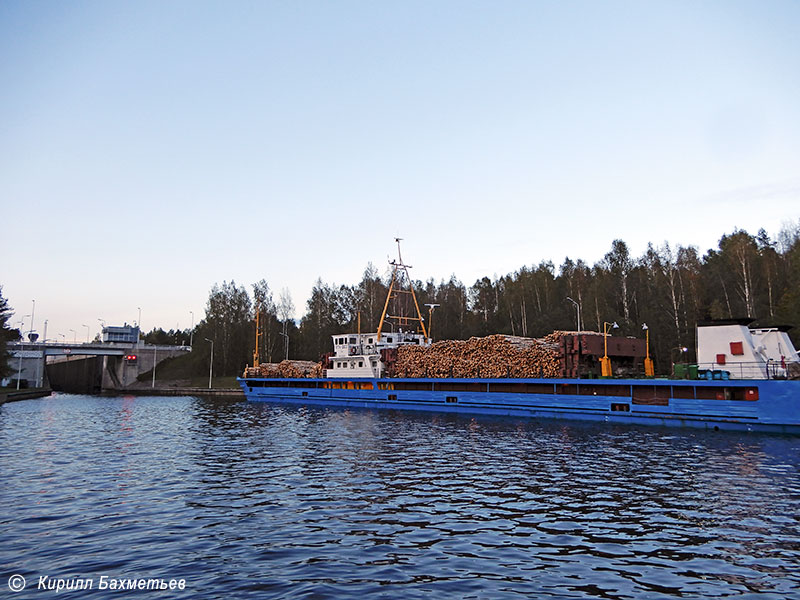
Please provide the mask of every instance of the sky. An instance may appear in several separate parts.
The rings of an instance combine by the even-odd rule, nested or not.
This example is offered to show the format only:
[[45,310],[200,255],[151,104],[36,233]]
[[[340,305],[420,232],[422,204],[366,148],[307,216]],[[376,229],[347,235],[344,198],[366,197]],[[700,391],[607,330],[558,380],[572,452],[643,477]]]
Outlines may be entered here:
[[800,218],[800,2],[790,1],[447,1],[161,1],[31,2],[4,0],[0,14],[0,286],[25,331],[32,328],[58,341],[94,337],[101,325],[140,322],[144,330],[186,328],[202,319],[211,287],[228,280],[247,287],[264,278],[276,295],[288,289],[300,319],[315,281],[356,285],[370,261],[383,273],[399,236],[414,279],[448,280],[453,273],[468,286],[481,276],[503,275],[542,261],[600,260],[618,237],[639,257],[650,243],[695,246],[703,253],[736,228],[776,233]]

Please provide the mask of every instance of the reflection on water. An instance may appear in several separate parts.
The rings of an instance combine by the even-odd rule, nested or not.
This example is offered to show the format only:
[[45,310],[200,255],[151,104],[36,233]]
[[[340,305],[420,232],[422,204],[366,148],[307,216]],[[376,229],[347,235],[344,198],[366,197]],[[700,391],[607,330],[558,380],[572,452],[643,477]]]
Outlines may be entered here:
[[[184,578],[191,598],[338,598],[358,596],[390,598],[517,598],[800,597],[800,438],[396,412],[305,408],[193,398],[59,396],[0,407],[0,562],[6,569],[1,586],[13,572],[26,576],[29,589],[14,597],[34,595],[37,576]],[[100,597],[109,593],[96,590],[77,594]]]

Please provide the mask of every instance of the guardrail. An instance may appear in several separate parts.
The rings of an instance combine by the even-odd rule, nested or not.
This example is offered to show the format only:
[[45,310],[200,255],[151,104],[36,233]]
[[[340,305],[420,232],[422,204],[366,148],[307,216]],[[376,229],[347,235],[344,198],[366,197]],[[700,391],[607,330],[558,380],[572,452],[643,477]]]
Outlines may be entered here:
[[787,379],[790,365],[785,361],[776,361],[770,360],[766,362],[740,362],[722,365],[715,363],[697,363],[698,378],[705,378],[701,375],[705,372],[711,372],[713,377],[713,372],[727,372],[730,379]]

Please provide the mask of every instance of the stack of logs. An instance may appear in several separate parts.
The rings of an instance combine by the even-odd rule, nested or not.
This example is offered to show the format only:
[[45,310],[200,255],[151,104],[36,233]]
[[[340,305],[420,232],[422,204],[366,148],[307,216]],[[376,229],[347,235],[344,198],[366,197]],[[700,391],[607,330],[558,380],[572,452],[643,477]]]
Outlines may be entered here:
[[393,366],[393,376],[415,378],[421,377],[440,378],[448,377],[461,378],[483,377],[488,378],[511,377],[521,378],[542,377],[559,377],[559,364],[558,344],[564,332],[556,331],[542,338],[526,338],[496,334],[481,338],[475,337],[465,341],[439,341],[428,347],[412,346],[402,346],[397,349],[397,359]]
[[280,378],[307,378],[311,377],[315,378],[322,377],[322,367],[320,363],[310,361],[292,360],[285,360],[278,363],[263,363],[256,367],[248,367],[245,372],[245,377]]
[[[452,340],[441,341],[428,346],[406,345],[390,350],[387,356],[387,375],[391,377],[418,378],[476,378],[495,378],[510,377],[514,378],[559,377],[561,365],[559,349],[562,338],[574,332],[556,331],[542,338],[528,338],[498,334],[485,337],[473,337],[466,341]],[[245,369],[245,377],[283,378],[320,378],[324,375],[323,363],[294,360],[285,360],[279,363],[267,363]]]

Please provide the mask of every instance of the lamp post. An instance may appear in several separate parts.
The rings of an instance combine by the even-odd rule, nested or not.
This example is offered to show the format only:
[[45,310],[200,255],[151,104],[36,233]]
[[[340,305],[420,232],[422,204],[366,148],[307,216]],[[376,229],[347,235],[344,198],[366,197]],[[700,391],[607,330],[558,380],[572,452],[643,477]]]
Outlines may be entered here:
[[208,389],[212,388],[213,361],[214,351],[214,341],[207,338],[203,338],[207,341],[211,343],[210,367],[209,368],[209,380]]
[[644,363],[645,376],[650,377],[654,377],[654,366],[653,361],[650,357],[649,352],[649,329],[646,323],[643,322],[642,329],[646,331],[646,357]]
[[[43,345],[41,348],[41,360],[35,357],[36,363],[36,374],[35,378],[36,382],[36,387],[38,388],[42,387],[42,367],[46,360],[46,351]],[[45,319],[44,330],[46,336],[47,322]],[[43,344],[46,343],[46,339],[44,339],[39,343]]]
[[[154,353],[153,362],[152,377],[152,381],[151,388],[155,387],[156,370],[157,358],[157,346],[155,343],[153,346]],[[137,347],[138,345],[138,339],[137,341]]]
[[579,333],[581,333],[581,323],[580,304],[567,295],[566,299],[574,304],[576,308],[577,331]]
[[[18,375],[17,379],[16,388],[18,390],[20,389],[20,385],[22,366],[22,357],[23,351],[21,348],[19,351],[19,358]],[[20,343],[24,346],[24,341],[23,339]]]
[[44,328],[43,339],[44,337],[43,343],[47,343],[47,331],[48,321],[47,318],[44,322]]
[[282,332],[278,332],[280,336],[284,337],[285,345],[285,359],[288,360],[289,335],[286,332],[287,322],[284,322],[284,331]]
[[[676,363],[674,358],[674,353],[676,350],[679,354],[679,358],[683,354],[683,362],[685,362],[685,356],[688,348],[684,346],[680,346],[682,347],[677,347],[671,350],[670,355],[672,362],[672,368],[673,376],[678,377],[678,375],[676,372]],[[681,377],[685,378],[688,374],[684,372]],[[684,370],[685,372],[685,367],[682,367]]]
[[35,304],[35,298],[32,302],[31,324],[30,327],[29,335],[29,339],[31,339],[30,337],[33,333],[34,327]]
[[616,322],[610,323],[604,321],[604,328],[603,332],[604,338],[604,355],[601,359],[601,375],[604,377],[612,377],[612,370],[609,358],[607,354],[607,338],[609,329],[620,327]]
[[193,339],[194,319],[194,315],[193,311],[189,311],[191,315],[191,319],[190,340],[190,345],[189,343],[190,348],[192,347],[193,343]]
[[20,389],[20,385],[22,366],[22,354],[23,352],[22,347],[24,347],[24,335],[22,334],[24,327],[24,318],[32,315],[25,315],[19,323],[20,325],[20,342],[22,346],[19,351],[19,359],[18,374],[16,388],[18,390]]
[[31,316],[32,315],[23,315],[20,321],[18,321],[19,327],[20,338],[23,343],[24,343],[24,319]]
[[89,341],[90,329],[88,325],[84,324],[81,326],[84,327],[87,329],[87,335],[86,342],[88,345]]
[[68,330],[74,334],[73,339],[73,344],[76,344],[77,333],[76,330],[72,329],[70,329]]
[[428,332],[431,342],[433,341],[432,328],[432,313],[434,309],[440,306],[440,304],[434,303],[429,303],[424,305],[429,307],[429,317]]
[[138,330],[137,339],[137,347],[141,346],[140,345],[140,340],[142,331],[141,324],[141,307],[137,307],[138,311],[138,318],[137,325],[139,332]]

